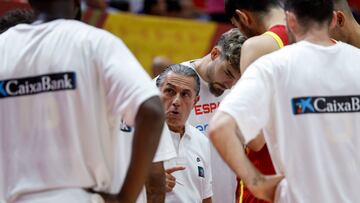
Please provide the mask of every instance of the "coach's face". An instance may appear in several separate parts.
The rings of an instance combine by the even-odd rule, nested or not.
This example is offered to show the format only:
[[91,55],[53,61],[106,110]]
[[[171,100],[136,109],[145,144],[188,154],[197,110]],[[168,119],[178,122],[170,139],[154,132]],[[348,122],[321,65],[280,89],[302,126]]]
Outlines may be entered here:
[[209,65],[208,69],[207,70],[207,75],[209,79],[209,89],[212,94],[216,96],[221,96],[226,89],[230,89],[237,81],[240,77],[240,68],[239,66],[237,71],[236,67],[232,67],[229,62],[225,59],[221,57],[221,50],[216,47],[211,51],[211,57],[212,61]]
[[192,109],[196,103],[199,99],[199,96],[196,95],[195,89],[196,83],[194,78],[180,75],[172,72],[169,72],[160,88],[161,96],[165,109],[166,117],[166,121],[171,131],[177,132],[181,132],[184,128],[185,124]]

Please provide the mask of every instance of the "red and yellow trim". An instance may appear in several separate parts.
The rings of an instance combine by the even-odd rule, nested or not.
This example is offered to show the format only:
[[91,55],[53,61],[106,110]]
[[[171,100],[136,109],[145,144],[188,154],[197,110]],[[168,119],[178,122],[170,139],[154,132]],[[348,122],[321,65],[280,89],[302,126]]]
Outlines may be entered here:
[[284,46],[284,44],[282,40],[276,33],[269,31],[268,31],[264,33],[264,35],[268,35],[272,37],[277,43],[279,47],[279,48],[283,48]]
[[240,195],[238,203],[243,203],[244,188],[244,184],[242,180],[240,182],[240,186],[239,191],[240,189]]

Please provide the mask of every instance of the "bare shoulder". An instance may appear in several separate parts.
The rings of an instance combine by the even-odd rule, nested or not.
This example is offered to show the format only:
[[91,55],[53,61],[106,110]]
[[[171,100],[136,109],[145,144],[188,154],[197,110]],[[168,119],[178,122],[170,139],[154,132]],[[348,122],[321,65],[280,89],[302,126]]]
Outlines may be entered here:
[[265,55],[273,52],[279,49],[281,49],[280,48],[275,39],[272,37],[268,35],[261,35],[253,37],[245,41],[242,47],[240,63],[241,68],[241,72],[244,72],[250,64],[251,64],[256,60],[261,57]]

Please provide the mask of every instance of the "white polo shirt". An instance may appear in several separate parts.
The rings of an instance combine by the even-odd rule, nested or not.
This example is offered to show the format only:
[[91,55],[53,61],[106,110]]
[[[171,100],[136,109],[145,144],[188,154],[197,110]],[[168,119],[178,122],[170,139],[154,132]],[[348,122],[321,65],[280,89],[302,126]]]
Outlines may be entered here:
[[[119,134],[117,138],[117,147],[115,152],[116,160],[114,174],[114,179],[112,187],[111,193],[118,193],[122,186],[126,176],[130,162],[131,154],[131,150],[130,146],[132,145],[133,138],[134,128],[127,125],[124,121],[120,127]],[[164,124],[164,128],[162,134],[158,148],[154,157],[153,162],[154,163],[171,159],[176,157],[176,152],[172,140],[170,132],[166,124]],[[147,203],[146,192],[145,187],[144,187],[138,198],[137,203]]]
[[360,50],[347,44],[339,42],[335,45],[328,47],[313,44],[306,41],[302,41],[261,58],[251,65],[231,92],[224,100],[220,106],[219,110],[227,113],[235,119],[247,143],[256,137],[259,131],[263,129],[270,154],[277,167],[277,171],[285,174],[285,179],[280,185],[277,198],[277,202],[325,202],[329,203],[348,202],[358,202],[360,198],[358,186],[360,181],[360,155],[359,151],[360,143],[360,131],[359,127],[360,119]]
[[[113,180],[115,139],[118,134],[121,117],[132,126],[140,104],[152,97],[160,94],[144,70],[122,41],[107,32],[74,20],[55,20],[50,22],[36,25],[21,24],[10,29],[0,36],[0,173],[0,202],[20,202],[88,203],[90,196],[85,192],[79,192],[79,188],[92,188],[99,191],[109,192]],[[77,198],[82,194],[84,198]]]
[[[213,199],[212,199],[214,203],[232,203],[236,201],[236,196],[235,198],[237,182],[235,174],[228,166],[223,160],[213,145],[211,143],[210,149],[211,153],[211,157],[213,184]],[[208,129],[208,124],[211,119],[217,110],[221,102],[229,92],[229,90],[225,91],[221,96],[217,97],[212,94],[209,89],[208,83],[198,74],[200,81],[200,90],[199,94],[200,98],[199,100],[191,112],[188,120],[189,124],[195,127],[199,130],[204,134],[207,135]],[[192,60],[182,63],[182,64],[192,68],[196,71]]]
[[210,154],[210,144],[207,138],[191,125],[187,124],[185,126],[185,132],[182,138],[180,140],[180,134],[171,132],[173,143],[178,155],[176,158],[164,162],[165,169],[180,165],[186,167],[186,169],[181,171],[177,171],[171,174],[176,178],[176,184],[172,191],[166,193],[166,198],[165,202],[172,203],[201,203],[203,199],[209,198],[213,195],[212,190],[212,182]]

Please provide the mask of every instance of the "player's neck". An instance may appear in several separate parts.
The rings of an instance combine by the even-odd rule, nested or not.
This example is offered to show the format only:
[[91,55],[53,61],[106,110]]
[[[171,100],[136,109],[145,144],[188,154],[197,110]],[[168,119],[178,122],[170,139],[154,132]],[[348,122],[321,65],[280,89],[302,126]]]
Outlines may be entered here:
[[279,7],[275,7],[271,9],[270,10],[266,15],[261,18],[264,20],[262,20],[264,27],[263,33],[269,30],[272,27],[276,25],[286,25],[285,16],[283,9]]
[[185,126],[172,126],[168,125],[169,128],[171,132],[172,132],[176,133],[180,135],[180,138],[182,138],[185,133]]
[[208,69],[208,65],[211,61],[211,57],[210,54],[209,54],[204,57],[195,61],[195,69],[196,71],[199,75],[204,81],[209,82],[208,73],[207,75]]
[[348,29],[352,31],[348,32],[349,33],[348,38],[347,44],[348,43],[358,48],[360,48],[360,25],[356,22],[352,22],[351,27],[352,28]]
[[74,19],[74,13],[71,11],[61,10],[54,10],[50,9],[46,12],[44,12],[38,13],[36,17],[37,21],[47,22],[58,19]]
[[297,36],[297,41],[305,40],[314,44],[325,46],[330,46],[334,45],[334,43],[331,39],[329,34],[328,29],[322,29],[314,28],[307,31],[307,32],[300,36]]

